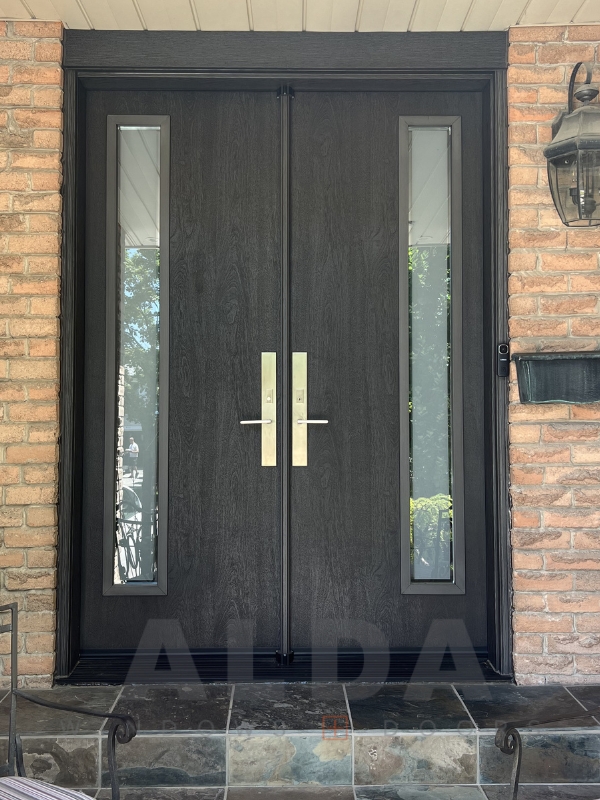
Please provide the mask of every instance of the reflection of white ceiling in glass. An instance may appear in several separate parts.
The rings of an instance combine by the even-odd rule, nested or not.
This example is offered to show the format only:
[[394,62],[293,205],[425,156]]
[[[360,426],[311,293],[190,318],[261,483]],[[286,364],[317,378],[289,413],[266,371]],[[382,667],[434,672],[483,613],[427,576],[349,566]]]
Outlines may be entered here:
[[600,3],[596,0],[167,0],[47,0],[0,0],[0,17],[35,18],[46,20],[60,19],[71,28],[89,29],[156,30],[294,30],[351,32],[355,31],[421,31],[502,30],[513,25],[550,24],[554,25],[600,23]]
[[421,245],[448,244],[450,240],[450,212],[449,179],[450,137],[447,129],[413,129],[410,138],[410,206],[409,210],[410,230],[409,245]]
[[159,157],[160,131],[156,128],[129,128],[121,127],[119,133],[119,222],[125,237],[125,247],[159,247],[159,192],[160,188]]

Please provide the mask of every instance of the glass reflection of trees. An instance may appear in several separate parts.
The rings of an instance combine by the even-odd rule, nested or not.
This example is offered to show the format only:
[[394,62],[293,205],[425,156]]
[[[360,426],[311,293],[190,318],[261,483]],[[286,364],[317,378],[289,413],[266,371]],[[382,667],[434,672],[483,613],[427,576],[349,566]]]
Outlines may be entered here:
[[[450,247],[444,244],[410,247],[408,260],[409,278],[409,339],[411,371],[409,393],[410,437],[410,529],[413,578],[417,580],[452,580],[452,489],[450,372],[451,368],[451,288]],[[418,361],[419,379],[415,381],[413,367]],[[445,350],[438,345],[444,338],[446,342]],[[439,335],[431,335],[434,327]],[[418,422],[418,435],[414,434]]]
[[[120,392],[122,396],[118,446],[116,515],[117,519],[116,581],[122,583],[134,580],[154,581],[156,571],[156,537],[158,517],[157,449],[158,439],[158,408],[160,256],[158,248],[130,248],[125,248],[121,266],[120,283],[119,324]],[[133,435],[139,447],[137,483],[132,480],[131,459],[129,477],[124,472],[129,436]]]

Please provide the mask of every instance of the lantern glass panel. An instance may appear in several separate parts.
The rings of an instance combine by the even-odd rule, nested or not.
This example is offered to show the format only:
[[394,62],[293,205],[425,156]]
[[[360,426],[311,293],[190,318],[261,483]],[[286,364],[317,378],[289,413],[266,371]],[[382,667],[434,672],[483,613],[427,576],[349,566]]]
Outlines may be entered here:
[[600,154],[594,150],[581,150],[559,156],[549,161],[549,182],[555,204],[562,221],[568,226],[584,226],[597,225],[600,221]]
[[592,224],[597,225],[600,221],[600,152],[596,150],[581,150],[580,154],[579,175],[579,196],[580,216],[583,224]]
[[572,152],[550,160],[548,169],[550,186],[555,205],[563,223],[570,225],[579,220],[578,191],[578,175],[577,152]]

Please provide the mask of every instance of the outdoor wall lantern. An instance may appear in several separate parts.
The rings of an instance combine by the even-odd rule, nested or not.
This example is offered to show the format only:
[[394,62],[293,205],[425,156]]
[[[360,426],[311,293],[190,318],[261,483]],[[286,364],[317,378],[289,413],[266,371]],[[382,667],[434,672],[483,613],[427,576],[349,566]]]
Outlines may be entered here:
[[[570,78],[568,96],[568,111],[562,112],[552,125],[553,141],[543,150],[548,162],[549,183],[554,203],[563,223],[568,226],[600,226],[600,104],[591,102],[598,96],[598,90],[590,85],[592,77],[592,66],[585,64],[587,74],[585,84],[574,92],[576,76],[583,62],[575,64]],[[573,109],[574,97],[583,104],[577,108]]]

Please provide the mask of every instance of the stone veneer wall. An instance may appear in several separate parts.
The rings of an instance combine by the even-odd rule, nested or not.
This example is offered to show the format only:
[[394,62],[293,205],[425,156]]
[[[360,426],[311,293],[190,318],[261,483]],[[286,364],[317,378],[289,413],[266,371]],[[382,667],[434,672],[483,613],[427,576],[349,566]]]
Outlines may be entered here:
[[[44,685],[50,683],[54,664],[57,442],[59,273],[62,100],[62,25],[57,22],[0,22],[0,487],[2,502],[0,510],[0,604],[17,601],[21,610],[19,671],[25,685]],[[0,635],[0,683],[7,683],[10,667],[8,657],[8,634]]]
[[[514,664],[518,683],[600,682],[600,406],[520,405],[513,371],[510,414],[512,528],[514,589]],[[510,254],[509,258],[510,332],[513,352],[600,350],[600,229],[568,229],[560,223],[549,193],[543,147],[551,140],[551,121],[567,103],[567,86],[572,68],[577,61],[598,62],[599,26],[521,27],[511,28],[508,77],[510,165]]]

